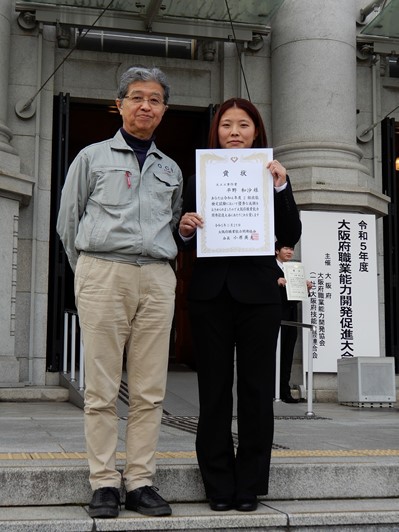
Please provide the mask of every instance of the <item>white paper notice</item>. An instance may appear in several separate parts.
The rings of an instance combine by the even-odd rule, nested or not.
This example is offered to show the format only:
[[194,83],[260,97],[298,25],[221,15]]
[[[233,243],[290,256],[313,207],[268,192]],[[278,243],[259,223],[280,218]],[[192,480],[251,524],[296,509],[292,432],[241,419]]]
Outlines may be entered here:
[[222,256],[241,256],[274,255],[274,195],[273,178],[266,166],[273,158],[273,149],[221,149],[196,151],[196,185],[197,211],[204,219],[204,227],[197,232],[197,257]]
[[287,300],[302,301],[308,299],[308,290],[305,275],[304,269],[303,265],[299,262],[284,262],[284,276],[287,282],[286,287]]

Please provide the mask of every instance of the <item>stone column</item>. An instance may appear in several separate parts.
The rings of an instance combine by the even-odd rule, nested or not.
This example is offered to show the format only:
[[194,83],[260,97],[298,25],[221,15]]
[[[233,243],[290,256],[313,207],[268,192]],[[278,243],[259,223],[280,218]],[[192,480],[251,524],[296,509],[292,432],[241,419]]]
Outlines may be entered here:
[[12,134],[7,125],[10,43],[10,33],[12,9],[12,0],[1,0],[0,5],[0,157],[0,206],[1,220],[0,243],[0,380],[0,386],[19,386],[19,362],[15,355],[16,288],[17,278],[18,230],[19,206],[21,202],[28,203],[32,195],[33,183],[32,179],[20,173],[20,159],[15,148],[11,144]]
[[5,230],[0,232],[0,267],[2,272],[0,284],[0,297],[2,302],[0,310],[0,386],[10,385],[14,385],[19,382],[19,363],[14,354],[15,341],[16,301],[16,286],[17,252],[18,216],[19,207],[18,202],[4,198],[0,196],[0,209],[2,222],[2,226]]
[[11,146],[10,142],[12,135],[7,125],[8,84],[10,49],[10,33],[12,6],[11,0],[3,0],[0,4],[0,48],[2,51],[0,55],[0,150],[1,158],[0,163],[1,167],[6,166],[11,170],[19,171],[19,159],[17,155],[17,151]]
[[382,215],[387,212],[388,198],[376,190],[374,182],[367,169],[361,162],[363,154],[356,141],[356,0],[286,0],[278,12],[272,24],[272,92],[273,98],[272,117],[274,154],[287,168],[292,176],[297,203],[301,208],[354,210]]

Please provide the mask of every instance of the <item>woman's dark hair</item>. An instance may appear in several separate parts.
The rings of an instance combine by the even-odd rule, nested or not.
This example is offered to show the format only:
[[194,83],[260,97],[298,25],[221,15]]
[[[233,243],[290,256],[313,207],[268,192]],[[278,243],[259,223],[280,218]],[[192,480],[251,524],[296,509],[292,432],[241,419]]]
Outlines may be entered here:
[[245,111],[252,120],[258,133],[253,143],[252,147],[257,148],[267,148],[267,139],[266,132],[263,121],[258,110],[256,108],[250,101],[240,98],[231,98],[220,105],[213,119],[209,133],[208,140],[208,149],[221,148],[219,141],[218,132],[219,124],[222,116],[227,110],[233,107],[239,108]]

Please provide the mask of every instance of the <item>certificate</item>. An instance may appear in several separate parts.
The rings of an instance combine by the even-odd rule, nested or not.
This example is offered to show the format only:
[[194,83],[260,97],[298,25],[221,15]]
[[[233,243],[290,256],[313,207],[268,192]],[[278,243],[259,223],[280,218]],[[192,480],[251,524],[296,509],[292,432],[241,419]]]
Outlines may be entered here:
[[272,175],[266,167],[273,157],[273,149],[220,149],[196,151],[196,186],[197,212],[204,218],[204,227],[197,230],[197,257],[226,256],[247,256],[274,255],[274,191]]
[[284,276],[287,282],[286,287],[286,292],[288,301],[289,300],[303,301],[308,299],[308,290],[305,275],[304,269],[303,265],[299,262],[284,262]]

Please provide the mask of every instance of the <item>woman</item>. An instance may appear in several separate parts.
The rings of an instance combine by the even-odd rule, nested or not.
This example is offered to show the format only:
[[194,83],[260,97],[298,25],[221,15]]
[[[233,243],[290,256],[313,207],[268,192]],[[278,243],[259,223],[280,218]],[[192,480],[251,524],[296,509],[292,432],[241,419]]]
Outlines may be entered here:
[[[198,377],[200,410],[196,442],[198,462],[211,509],[221,511],[232,509],[251,512],[257,508],[257,495],[267,494],[274,422],[273,405],[276,347],[281,318],[281,302],[277,281],[279,273],[274,256],[198,258],[195,262],[188,296],[193,343],[195,347]],[[260,114],[250,101],[233,97],[221,105],[213,120],[209,136],[209,148],[267,148],[266,132]],[[275,190],[274,199],[276,238],[294,245],[300,239],[301,223],[285,168],[275,159],[267,165],[273,177]],[[194,175],[188,182],[183,204],[183,214],[179,226],[179,234],[187,248],[194,246],[196,229],[207,223],[196,210]],[[234,364],[235,352],[237,371],[237,418],[239,443],[235,454],[232,433]]]

